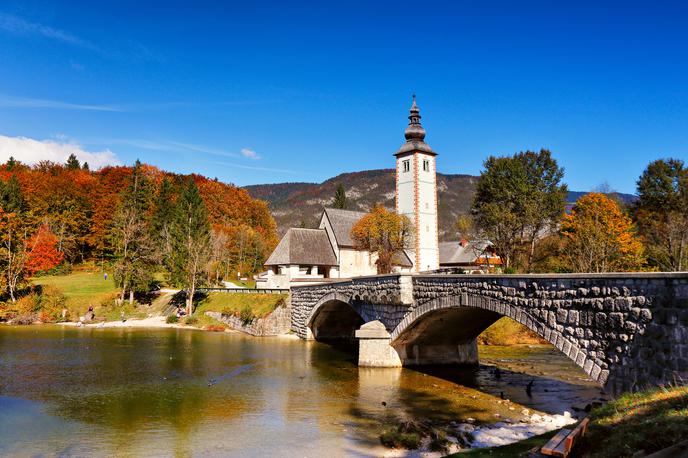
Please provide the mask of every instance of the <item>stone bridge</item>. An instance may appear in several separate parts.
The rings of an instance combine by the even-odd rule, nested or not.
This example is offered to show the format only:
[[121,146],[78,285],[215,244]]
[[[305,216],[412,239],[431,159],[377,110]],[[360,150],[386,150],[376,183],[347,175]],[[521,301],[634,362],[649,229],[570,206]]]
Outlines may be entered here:
[[292,330],[304,339],[359,341],[359,365],[380,366],[439,364],[478,364],[476,337],[499,318],[506,316],[522,324],[553,345],[579,366],[594,380],[614,393],[665,383],[684,383],[688,378],[688,273],[625,273],[621,274],[506,275],[393,275],[365,277],[292,289]]

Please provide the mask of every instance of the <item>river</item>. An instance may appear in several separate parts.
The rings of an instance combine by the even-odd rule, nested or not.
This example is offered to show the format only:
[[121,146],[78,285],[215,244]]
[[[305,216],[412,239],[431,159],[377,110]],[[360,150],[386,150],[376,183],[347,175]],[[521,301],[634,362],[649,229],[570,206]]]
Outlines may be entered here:
[[[599,390],[575,365],[550,346],[516,347],[481,347],[481,368],[469,369],[447,368],[420,371],[408,369],[358,369],[352,356],[320,343],[283,338],[255,338],[233,333],[215,333],[181,329],[81,329],[57,326],[0,327],[0,455],[19,456],[324,456],[375,456],[383,452],[378,436],[385,427],[407,417],[462,421],[471,416],[479,423],[521,417],[521,407],[509,409],[502,397],[536,410],[557,414],[599,396]],[[531,396],[526,395],[525,386],[534,380]]]

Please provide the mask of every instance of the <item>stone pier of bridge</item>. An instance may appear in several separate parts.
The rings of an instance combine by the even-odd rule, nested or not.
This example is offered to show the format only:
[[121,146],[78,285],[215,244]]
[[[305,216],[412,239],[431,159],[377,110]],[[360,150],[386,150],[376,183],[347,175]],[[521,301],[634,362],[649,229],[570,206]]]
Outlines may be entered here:
[[359,365],[377,367],[447,364],[478,364],[476,337],[503,315],[522,324],[553,345],[585,371],[588,376],[613,392],[641,389],[651,385],[681,383],[688,379],[688,273],[620,273],[616,274],[515,275],[442,275],[404,274],[375,276],[292,288],[292,330],[302,338],[324,341],[359,341]]

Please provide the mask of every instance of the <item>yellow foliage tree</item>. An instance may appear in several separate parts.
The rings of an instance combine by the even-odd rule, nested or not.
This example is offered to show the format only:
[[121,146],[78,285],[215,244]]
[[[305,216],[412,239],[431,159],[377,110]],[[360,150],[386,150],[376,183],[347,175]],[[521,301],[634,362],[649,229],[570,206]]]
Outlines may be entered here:
[[639,238],[636,234],[631,219],[623,213],[616,202],[599,193],[589,193],[578,200],[569,215],[566,215],[561,228],[561,233],[565,239],[564,255],[570,268],[577,272],[598,272],[631,271],[641,270],[646,262],[643,246]]
[[351,236],[358,248],[376,253],[378,257],[376,264],[378,274],[386,274],[392,271],[395,256],[405,248],[408,242],[411,226],[410,220],[405,216],[391,212],[380,205],[376,205],[371,212],[359,220],[353,227],[351,231]]

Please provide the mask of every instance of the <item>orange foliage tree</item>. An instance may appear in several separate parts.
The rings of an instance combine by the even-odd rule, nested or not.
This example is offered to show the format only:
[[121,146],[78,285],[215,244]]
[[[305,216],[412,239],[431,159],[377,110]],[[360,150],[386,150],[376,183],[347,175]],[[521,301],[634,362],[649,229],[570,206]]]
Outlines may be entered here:
[[574,206],[570,214],[565,217],[560,231],[565,240],[564,255],[570,269],[576,272],[593,272],[634,271],[642,269],[645,264],[644,250],[641,241],[637,235],[631,219],[623,213],[615,201],[599,193],[589,193],[579,199]]
[[57,266],[62,262],[64,255],[57,248],[58,241],[56,236],[50,230],[46,224],[40,226],[37,232],[29,240],[27,245],[28,249],[28,257],[26,263],[26,270],[29,275],[33,275],[37,273],[49,270]]
[[[110,235],[114,226],[114,217],[122,202],[122,197],[131,180],[133,168],[129,166],[113,166],[94,171],[77,167],[73,159],[69,165],[45,161],[31,166],[12,160],[0,166],[0,185],[14,179],[19,183],[26,207],[19,218],[21,225],[29,234],[36,231],[39,226],[45,225],[57,240],[56,248],[67,262],[80,262],[85,260],[110,261],[116,254]],[[207,208],[210,222],[216,231],[226,233],[224,246],[218,248],[217,254],[228,259],[216,259],[215,265],[223,267],[217,274],[225,275],[233,270],[248,273],[258,270],[278,241],[275,221],[272,217],[265,202],[253,198],[243,189],[198,175],[192,175]],[[140,170],[153,185],[153,213],[161,204],[158,198],[164,180],[169,186],[168,204],[175,201],[184,177],[161,171],[155,167],[143,164]],[[12,239],[12,247],[16,247],[16,239]],[[162,228],[166,227],[167,221],[162,221]]]
[[377,255],[376,265],[378,274],[386,274],[391,272],[394,264],[394,259],[408,244],[411,226],[410,220],[405,216],[390,212],[381,205],[376,205],[371,212],[359,220],[353,227],[351,231],[351,236],[358,248],[369,251]]

